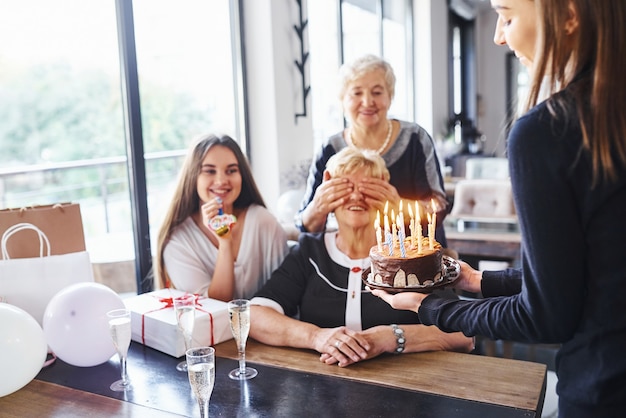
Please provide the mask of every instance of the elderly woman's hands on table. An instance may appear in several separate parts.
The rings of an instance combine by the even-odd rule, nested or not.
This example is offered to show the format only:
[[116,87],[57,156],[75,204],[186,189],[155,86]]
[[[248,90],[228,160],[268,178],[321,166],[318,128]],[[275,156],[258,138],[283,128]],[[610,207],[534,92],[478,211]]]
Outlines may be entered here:
[[337,363],[341,366],[345,366],[368,358],[368,350],[370,350],[370,343],[363,335],[344,326],[335,328],[320,328],[317,332],[314,338],[315,349],[320,352],[323,358],[329,360],[324,362],[328,364],[333,364]]
[[[395,338],[390,339],[391,334],[389,326],[385,325],[379,325],[360,332],[353,331],[345,328],[345,330],[349,335],[350,339],[343,338],[341,343],[336,344],[336,349],[331,349],[321,354],[320,361],[329,365],[338,364],[341,368],[358,362],[376,357],[383,353],[393,351],[396,347]],[[354,350],[355,345],[360,352],[358,356]]]

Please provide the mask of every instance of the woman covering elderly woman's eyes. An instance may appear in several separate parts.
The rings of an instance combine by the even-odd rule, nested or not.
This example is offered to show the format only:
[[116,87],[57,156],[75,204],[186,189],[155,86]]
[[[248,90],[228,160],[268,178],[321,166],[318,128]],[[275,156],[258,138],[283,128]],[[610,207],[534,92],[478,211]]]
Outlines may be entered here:
[[400,200],[434,202],[437,207],[437,221],[436,238],[443,246],[447,245],[443,223],[448,211],[443,181],[433,141],[429,134],[418,124],[387,117],[393,100],[395,89],[395,76],[391,64],[373,55],[366,55],[342,66],[339,72],[340,83],[338,95],[348,126],[328,139],[317,152],[310,168],[305,195],[295,223],[301,231],[318,232],[325,230],[328,215],[333,212],[347,200],[354,189],[354,185],[342,177],[327,178],[326,165],[330,157],[345,148],[371,151],[381,156],[390,174],[389,182],[375,176],[362,182],[359,187],[369,205],[381,207],[387,202],[396,207]]

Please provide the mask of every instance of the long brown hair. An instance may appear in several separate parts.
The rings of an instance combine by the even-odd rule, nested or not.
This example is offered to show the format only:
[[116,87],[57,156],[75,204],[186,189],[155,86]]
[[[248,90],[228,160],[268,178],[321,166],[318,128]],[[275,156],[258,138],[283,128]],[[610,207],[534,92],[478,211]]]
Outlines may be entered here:
[[[626,65],[626,0],[534,0],[539,18],[539,32],[534,69],[526,109],[535,106],[547,86],[550,95],[571,85],[571,95],[551,97],[547,103],[553,115],[564,109],[571,108],[572,103],[566,103],[573,98],[576,114],[582,129],[584,149],[590,153],[592,164],[594,185],[600,180],[616,180],[619,166],[626,165],[626,78],[621,74]],[[572,36],[567,36],[567,29],[573,17],[577,22],[577,29]]]
[[156,277],[161,288],[168,287],[169,281],[164,265],[163,254],[164,249],[171,236],[172,232],[191,215],[199,211],[200,207],[200,199],[197,193],[197,179],[200,174],[202,162],[209,150],[215,146],[222,146],[231,150],[236,158],[242,179],[242,187],[239,195],[232,205],[236,208],[246,208],[253,204],[265,207],[264,201],[254,180],[248,161],[235,140],[228,136],[218,136],[209,134],[196,139],[191,147],[181,168],[177,185],[173,196],[159,231],[157,242],[157,250]]

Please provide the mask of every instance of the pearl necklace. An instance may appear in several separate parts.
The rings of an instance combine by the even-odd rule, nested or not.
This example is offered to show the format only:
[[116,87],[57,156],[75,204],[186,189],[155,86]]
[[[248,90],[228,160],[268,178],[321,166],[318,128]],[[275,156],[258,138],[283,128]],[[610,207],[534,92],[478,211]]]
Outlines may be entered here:
[[[376,151],[379,155],[386,149],[390,141],[392,132],[392,124],[391,120],[387,120],[388,125],[388,129],[386,137],[384,142],[380,148]],[[351,145],[355,147],[356,148],[358,148],[353,138],[352,133],[352,126],[351,126],[348,131],[348,135]]]

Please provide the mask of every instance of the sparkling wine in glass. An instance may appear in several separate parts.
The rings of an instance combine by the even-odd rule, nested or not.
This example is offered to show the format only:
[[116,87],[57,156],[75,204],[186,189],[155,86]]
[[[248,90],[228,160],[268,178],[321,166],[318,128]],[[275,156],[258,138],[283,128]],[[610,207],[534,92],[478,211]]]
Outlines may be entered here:
[[258,374],[257,370],[250,367],[246,367],[245,358],[245,349],[250,327],[250,301],[245,299],[238,299],[228,302],[228,306],[231,329],[238,348],[239,360],[239,367],[229,372],[229,378],[236,380],[245,380],[253,378]]
[[116,381],[111,384],[110,389],[114,391],[127,391],[131,389],[131,384],[127,372],[127,355],[131,339],[131,315],[129,310],[125,309],[116,309],[111,311],[107,312],[110,334],[119,357],[121,366],[121,379]]
[[[174,305],[177,323],[179,331],[182,333],[186,351],[190,349],[192,344],[192,340],[195,318],[195,305],[196,299],[193,294],[186,294],[182,296],[174,299]],[[185,361],[181,361],[176,367],[178,371],[187,371],[187,364]]]
[[215,350],[211,347],[198,347],[186,350],[186,357],[187,369],[190,385],[199,405],[201,418],[208,418],[209,406],[209,400],[213,390],[215,378]]

